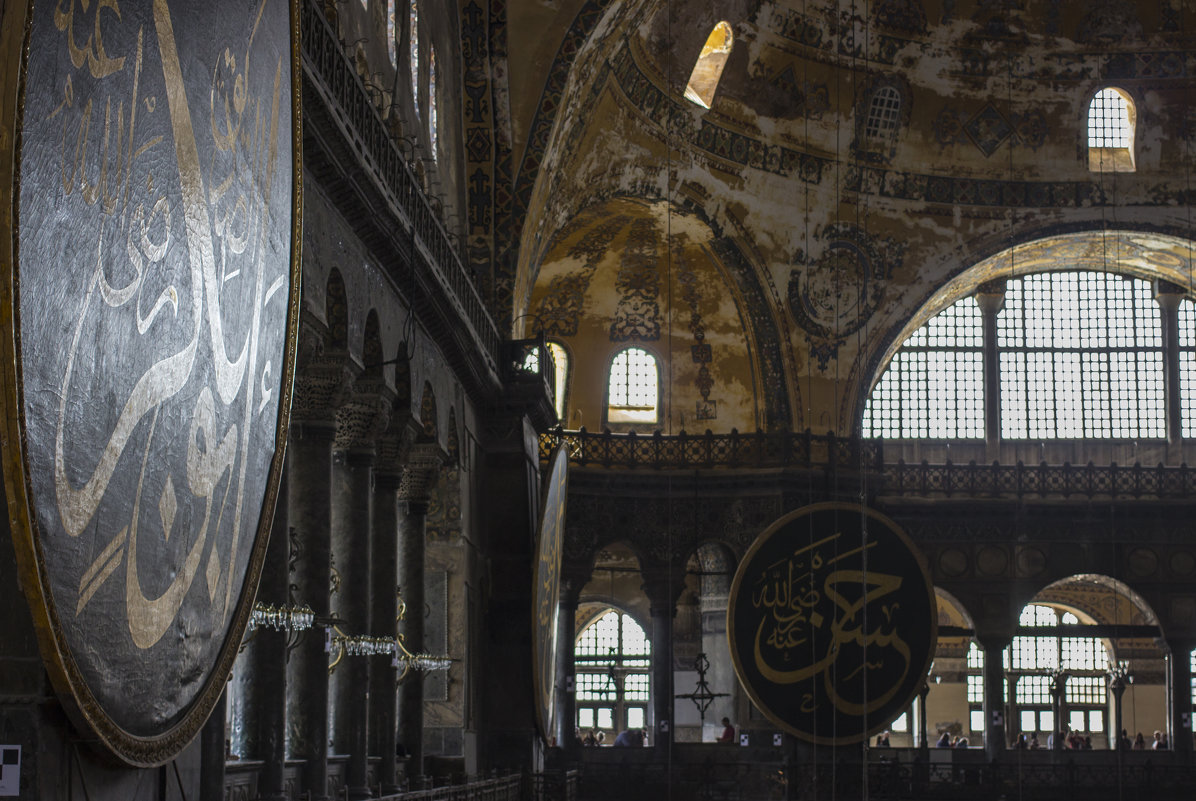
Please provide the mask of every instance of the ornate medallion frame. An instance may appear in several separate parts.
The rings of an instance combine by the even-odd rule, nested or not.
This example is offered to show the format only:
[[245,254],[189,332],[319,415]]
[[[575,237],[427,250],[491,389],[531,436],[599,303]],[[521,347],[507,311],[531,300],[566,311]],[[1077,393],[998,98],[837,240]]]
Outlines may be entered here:
[[549,460],[541,507],[536,566],[533,578],[532,630],[533,634],[533,684],[537,720],[545,741],[552,742],[556,714],[555,687],[558,641],[559,600],[568,478],[568,452],[564,441],[558,444]]
[[[737,679],[756,706],[776,725],[803,741],[825,745],[844,745],[859,742],[882,730],[909,703],[925,681],[937,642],[937,603],[930,577],[920,552],[892,519],[868,507],[850,503],[826,502],[807,506],[780,517],[758,536],[740,562],[728,594],[727,639]],[[858,697],[843,698],[834,683],[844,679],[842,672],[835,672],[838,655],[859,644],[862,669],[848,672],[849,677],[876,667],[880,681],[888,664],[906,665],[901,676],[878,693],[882,701],[874,702],[866,674],[860,687],[843,686]],[[840,552],[839,531],[819,528],[817,538],[796,536],[796,527],[808,517],[810,526],[829,512],[837,529],[840,514],[853,521],[861,546]],[[873,639],[882,656],[874,663],[869,661],[867,646],[838,635],[854,622],[862,640]],[[885,558],[878,562],[897,575],[869,567],[867,552],[877,545]],[[903,632],[911,635],[912,647],[893,646],[890,638]],[[762,653],[761,635],[770,621],[773,631],[763,643],[772,650]],[[838,565],[817,583],[823,565]],[[829,703],[836,711],[818,712],[819,707]],[[919,613],[926,613],[926,629],[921,629]],[[773,612],[750,612],[763,606],[775,608]],[[880,614],[869,623],[867,608]],[[887,610],[876,602],[889,596]],[[742,637],[745,624],[756,629]],[[848,559],[860,552],[860,560]]]
[[[220,643],[214,662],[199,666],[208,676],[168,727],[148,734],[130,732],[100,705],[80,666],[91,654],[72,651],[64,635],[63,604],[54,598],[41,527],[37,522],[39,499],[31,476],[22,344],[20,242],[21,229],[22,133],[25,122],[27,78],[36,6],[31,0],[0,5],[0,262],[0,452],[11,529],[22,587],[29,605],[43,660],[54,688],[70,720],[102,755],[134,768],[162,765],[178,755],[194,738],[222,696],[254,604],[269,535],[284,460],[293,385],[300,304],[302,205],[301,47],[298,0],[279,0],[286,6],[290,29],[272,40],[280,55],[274,93],[290,102],[290,165],[291,184],[289,202],[289,261],[281,272],[290,281],[285,290],[285,313],[276,316],[276,334],[285,318],[277,383],[262,382],[262,393],[278,393],[273,452],[262,451],[258,459],[268,466],[256,525],[245,526],[254,535],[239,588],[231,569],[226,583],[225,626],[206,633]],[[94,46],[90,37],[82,50],[84,62],[90,57],[93,76],[106,57],[97,19]],[[170,23],[168,0],[153,0],[153,11]],[[105,24],[121,20],[118,6],[97,2],[95,11],[117,9]],[[282,64],[289,66],[290,75],[281,79]],[[252,522],[252,498],[245,513]],[[136,95],[130,106],[141,106]],[[194,65],[185,62],[183,72]],[[155,699],[136,699],[149,704]]]

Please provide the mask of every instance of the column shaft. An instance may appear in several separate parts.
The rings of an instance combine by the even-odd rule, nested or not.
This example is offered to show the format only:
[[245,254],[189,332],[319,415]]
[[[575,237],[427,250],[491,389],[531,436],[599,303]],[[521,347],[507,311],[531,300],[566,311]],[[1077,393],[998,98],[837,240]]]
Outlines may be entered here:
[[[397,635],[398,537],[397,497],[398,477],[384,473],[375,475],[372,554],[373,590],[372,611],[375,633],[381,636]],[[380,757],[377,779],[383,795],[398,793],[400,789],[396,772],[397,706],[397,671],[391,660],[377,660],[370,674],[370,755]]]
[[[294,579],[297,586],[296,603],[308,603],[317,617],[329,616],[331,489],[332,450],[334,430],[332,425],[304,424],[293,426],[288,451],[288,501],[292,536],[299,552]],[[306,761],[303,785],[312,801],[327,801],[328,715],[329,686],[328,667],[329,658],[325,648],[325,630],[318,627],[303,634],[289,664],[292,692],[288,693],[287,721],[294,755]]]
[[1167,639],[1167,643],[1171,652],[1168,661],[1169,683],[1171,690],[1169,700],[1170,748],[1179,754],[1183,754],[1185,759],[1189,759],[1193,749],[1191,681],[1192,677],[1191,662],[1192,641]]
[[985,750],[988,757],[993,760],[1000,758],[1006,747],[1007,740],[1004,701],[1005,684],[1003,672],[1003,651],[1008,643],[1004,641],[981,643],[984,653],[984,698],[983,709],[985,721]]
[[[264,762],[257,787],[262,801],[285,801],[286,717],[287,680],[286,665],[288,633],[263,627],[255,636],[257,642],[254,691],[258,707],[256,740],[259,751],[255,756]],[[284,469],[280,484],[278,497],[258,593],[258,601],[278,607],[288,603],[288,571],[290,551],[288,506],[287,499],[288,469]]]
[[[400,540],[399,585],[407,610],[400,629],[407,649],[414,653],[424,650],[424,620],[425,604],[424,581],[425,529],[428,504],[424,501],[407,500],[399,503],[399,536]],[[399,740],[408,752],[408,777],[413,780],[423,776],[423,674],[411,671],[400,686],[399,727]]]
[[[334,616],[342,619],[341,629],[347,635],[373,635],[370,612],[370,533],[372,522],[372,454],[351,453],[334,462],[332,533],[335,566],[339,573],[339,590],[332,599]],[[334,743],[338,752],[349,756],[346,779],[346,788],[350,801],[371,797],[368,782],[368,697],[370,664],[374,657],[346,656],[335,669],[336,701]]]
[[580,585],[573,586],[567,579],[561,586],[557,635],[556,686],[556,736],[558,745],[573,759],[580,756],[574,734],[577,723],[576,705],[574,641],[576,637],[575,624]]

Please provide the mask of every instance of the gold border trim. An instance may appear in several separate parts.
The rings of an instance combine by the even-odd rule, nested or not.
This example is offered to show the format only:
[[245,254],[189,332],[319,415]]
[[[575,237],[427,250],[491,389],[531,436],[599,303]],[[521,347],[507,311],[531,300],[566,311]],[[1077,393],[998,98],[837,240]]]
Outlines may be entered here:
[[[545,521],[549,518],[547,506],[549,490],[554,484],[558,473],[563,471],[561,499],[561,505],[567,507],[568,493],[568,455],[563,439],[556,447],[549,461],[551,466],[548,472],[540,507],[541,514],[536,543],[535,560],[532,579],[533,583],[531,608],[533,685],[537,723],[546,742],[551,742],[554,735],[553,731],[557,711],[555,707],[555,686],[549,696],[549,704],[543,703],[546,678],[543,674],[543,667],[540,663],[540,650],[537,635],[539,628],[536,618],[540,591],[538,576],[538,567],[543,546]],[[551,635],[554,641],[558,640],[559,621]],[[562,563],[558,563],[558,588]],[[554,642],[554,653],[560,646],[560,642]],[[563,546],[564,536],[563,530],[560,534],[560,541]],[[559,616],[559,596],[557,600]]]
[[5,4],[0,32],[0,176],[0,409],[0,458],[22,588],[31,611],[43,661],[60,702],[75,727],[92,737],[87,741],[101,753],[131,767],[156,767],[173,759],[195,738],[222,696],[248,622],[264,563],[285,455],[293,387],[301,301],[303,177],[300,0],[289,0],[290,19],[292,152],[292,212],[290,281],[275,449],[270,466],[255,539],[241,593],[212,673],[179,722],[155,737],[135,736],[114,722],[99,705],[87,685],[72,654],[66,649],[60,620],[49,587],[43,551],[32,515],[32,491],[27,467],[19,318],[19,207],[21,134],[34,1]]
[[[770,721],[785,731],[803,741],[820,745],[846,745],[861,742],[884,729],[890,721],[886,719],[872,724],[859,734],[840,737],[821,737],[799,730],[783,719],[759,698],[755,691],[743,678],[743,668],[735,645],[736,637],[734,618],[740,588],[747,566],[758,551],[776,531],[796,519],[818,512],[833,510],[866,515],[889,528],[908,548],[920,570],[928,595],[932,625],[928,654],[919,674],[924,679],[934,658],[938,636],[937,603],[933,585],[923,555],[906,534],[891,518],[869,507],[858,504],[835,502],[823,502],[806,506],[782,516],[767,527],[754,541],[740,561],[729,592],[726,619],[728,644],[737,680],[757,708],[761,710]],[[918,684],[913,691],[902,704],[906,705],[916,696]]]

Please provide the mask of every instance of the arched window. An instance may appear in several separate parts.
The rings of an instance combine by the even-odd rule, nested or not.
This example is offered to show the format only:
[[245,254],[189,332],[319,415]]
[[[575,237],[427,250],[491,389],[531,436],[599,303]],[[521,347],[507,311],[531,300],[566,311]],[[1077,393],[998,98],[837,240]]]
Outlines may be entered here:
[[889,139],[897,129],[900,115],[901,98],[897,89],[891,86],[881,86],[873,95],[869,106],[865,129],[865,136],[870,139]]
[[[1159,309],[1148,281],[1104,272],[1074,271],[1033,274],[1007,282],[1002,310],[996,316],[1000,403],[1000,437],[1007,439],[1107,438],[1160,438],[1165,436],[1163,353]],[[938,314],[905,341],[876,383],[864,410],[863,435],[891,438],[978,438],[983,436],[983,337],[978,304],[969,296]],[[1196,385],[1196,366],[1189,357],[1189,386]]]
[[[1016,678],[1014,702],[1018,731],[1028,734],[1054,732],[1060,724],[1054,718],[1051,683],[1062,671],[1066,671],[1063,701],[1069,730],[1081,733],[1105,734],[1105,721],[1107,676],[1110,666],[1108,649],[1104,641],[1095,637],[1063,637],[1055,630],[1038,635],[1018,635],[1003,653],[1003,669]],[[982,732],[984,722],[982,713],[984,653],[972,642],[967,657],[968,687],[967,691],[972,731]],[[1075,614],[1044,605],[1030,604],[1023,608],[1019,622],[1021,628],[1052,628],[1081,624]],[[1009,682],[1003,682],[1007,704]]]
[[693,69],[686,88],[685,98],[705,108],[710,108],[724,68],[733,44],[733,33],[730,25],[725,21],[720,21],[710,33]]
[[1116,88],[1107,87],[1096,93],[1089,105],[1087,126],[1088,136],[1089,168],[1093,171],[1131,172],[1135,170],[1134,153],[1135,108],[1128,94]]
[[576,676],[577,726],[585,732],[595,729],[607,732],[605,742],[613,743],[613,735],[624,729],[644,728],[647,718],[650,678],[650,643],[642,627],[631,617],[614,609],[609,609],[583,630],[576,639],[574,652]]
[[658,396],[659,378],[656,359],[644,349],[634,347],[625,349],[616,355],[611,365],[608,389],[608,422],[655,423],[658,418]]
[[419,114],[420,99],[419,86],[420,59],[419,22],[418,0],[409,0],[409,30],[408,34],[409,46],[409,66],[413,104],[417,115]]
[[547,346],[553,360],[554,370],[553,388],[554,392],[554,404],[557,415],[562,424],[566,422],[565,417],[565,398],[569,366],[567,353],[562,345],[555,342],[548,342]]
[[428,119],[430,148],[434,162],[438,157],[438,125],[437,102],[437,64],[435,46],[429,46],[429,106]]
[[387,44],[389,60],[392,68],[397,67],[396,21],[396,10],[395,6],[396,0],[387,0]]

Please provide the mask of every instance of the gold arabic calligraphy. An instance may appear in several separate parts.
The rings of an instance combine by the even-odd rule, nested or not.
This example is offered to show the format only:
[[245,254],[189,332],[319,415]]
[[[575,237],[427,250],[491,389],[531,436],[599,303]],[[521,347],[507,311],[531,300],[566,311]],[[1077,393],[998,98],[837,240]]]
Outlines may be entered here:
[[[127,565],[124,598],[131,641],[142,650],[157,644],[176,618],[202,566],[212,611],[218,621],[226,620],[239,585],[234,581],[241,535],[256,523],[256,504],[245,491],[253,448],[273,448],[274,400],[272,352],[259,352],[265,327],[281,318],[287,291],[287,266],[272,257],[270,237],[289,198],[272,198],[287,98],[282,56],[253,84],[249,58],[267,1],[260,0],[253,29],[241,54],[226,48],[211,72],[207,120],[213,145],[202,157],[167,0],[153,0],[149,25],[137,28],[132,52],[114,57],[104,43],[123,24],[119,0],[60,0],[52,18],[75,70],[63,82],[62,101],[46,120],[61,119],[62,133],[58,146],[62,189],[101,215],[100,233],[91,244],[81,308],[70,316],[72,331],[59,386],[53,468],[58,514],[66,534],[77,539],[93,523],[137,431],[146,431],[134,492],[124,520],[96,527],[100,535],[119,529],[82,572],[74,611],[79,617],[122,562]],[[105,441],[94,444],[91,467],[70,456],[77,410],[90,400],[84,365],[96,363],[94,333],[105,325],[105,316],[129,315],[140,338],[175,349],[146,368],[116,402],[120,412]],[[142,564],[137,547],[150,533],[143,507],[157,507],[163,541],[183,535],[190,544],[179,564]],[[177,397],[194,397],[188,432],[158,430],[164,404]],[[155,115],[161,99],[146,87],[150,43],[157,45],[167,120]],[[197,500],[202,518],[193,532],[174,532],[180,494]],[[154,460],[154,436],[185,440],[185,458],[178,464]],[[143,503],[144,490],[150,482],[163,487],[155,504]],[[210,357],[210,381],[203,377],[196,364]],[[147,572],[155,589],[168,577],[165,590],[144,591]],[[165,335],[173,324],[186,332],[179,337]],[[133,353],[150,346],[132,341]],[[226,341],[242,333],[239,347]]]
[[[846,714],[861,715],[881,709],[900,688],[911,666],[911,650],[899,633],[899,603],[892,597],[902,586],[902,577],[859,567],[860,558],[877,543],[872,542],[840,552],[837,547],[842,534],[837,533],[794,551],[791,555],[762,569],[752,591],[752,607],[762,612],[754,640],[755,666],[763,677],[774,684],[786,685],[821,676],[824,692],[835,708]],[[884,668],[884,692],[857,700],[841,690],[841,686],[860,677],[863,672]],[[864,657],[845,674],[830,669],[850,645],[858,647]],[[811,711],[815,702],[812,694],[804,700],[803,711]]]

